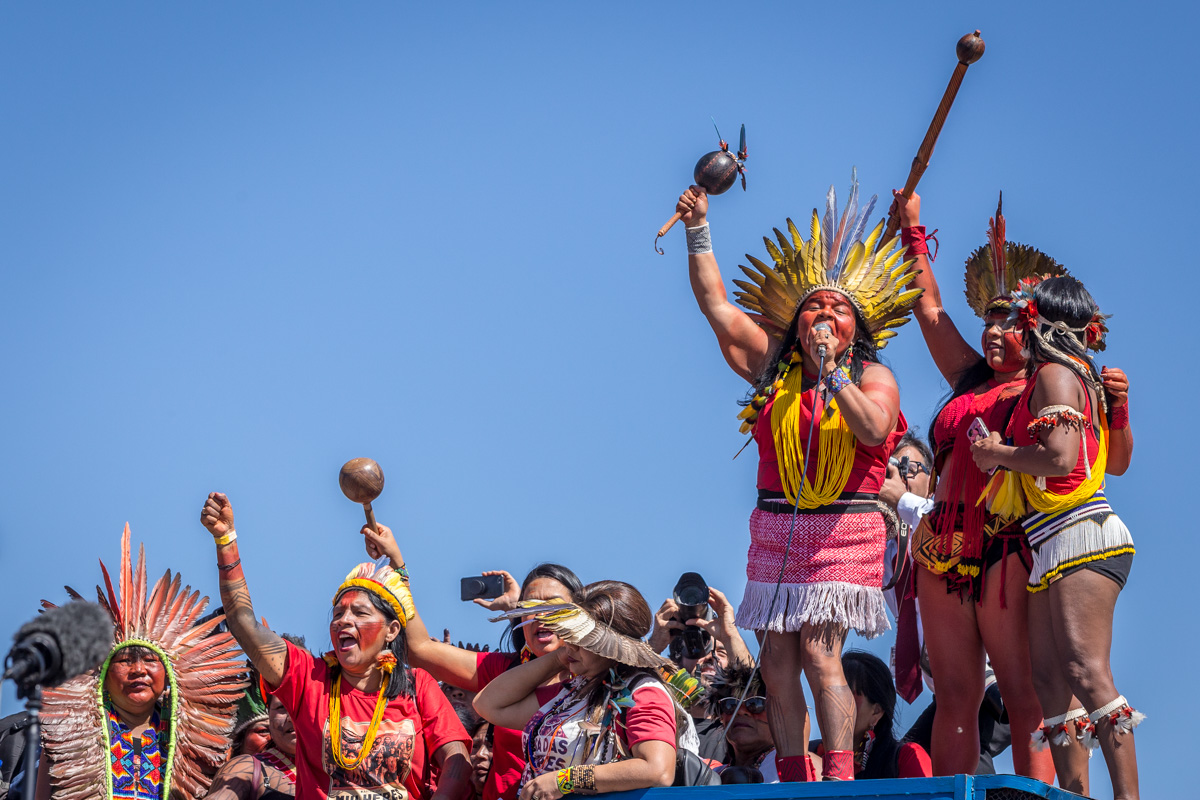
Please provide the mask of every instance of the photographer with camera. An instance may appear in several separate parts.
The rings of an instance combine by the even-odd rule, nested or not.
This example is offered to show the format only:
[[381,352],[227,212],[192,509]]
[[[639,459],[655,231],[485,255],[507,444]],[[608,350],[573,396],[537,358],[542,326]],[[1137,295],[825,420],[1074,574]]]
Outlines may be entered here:
[[[674,589],[671,597],[666,599],[655,614],[654,627],[647,641],[656,653],[667,651],[670,659],[693,675],[700,683],[706,693],[710,692],[716,672],[734,665],[753,666],[754,661],[734,622],[735,609],[720,590],[710,587],[698,573],[688,572],[681,576]],[[699,756],[720,762],[726,753],[722,722],[703,694],[700,699],[686,708],[695,722],[700,742]]]

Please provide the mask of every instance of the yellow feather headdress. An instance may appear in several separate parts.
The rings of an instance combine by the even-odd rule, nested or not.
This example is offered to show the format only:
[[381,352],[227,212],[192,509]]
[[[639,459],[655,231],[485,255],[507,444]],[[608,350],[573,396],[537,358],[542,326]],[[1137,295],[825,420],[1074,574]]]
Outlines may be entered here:
[[741,291],[735,293],[738,302],[752,313],[759,325],[778,340],[784,337],[801,303],[812,293],[823,290],[836,291],[849,299],[861,316],[876,347],[881,348],[908,319],[908,314],[923,289],[905,289],[917,273],[910,269],[915,260],[903,261],[904,251],[897,236],[876,248],[885,226],[881,219],[864,242],[862,238],[878,196],[872,196],[861,213],[858,208],[858,181],[854,171],[848,203],[839,219],[835,189],[829,189],[824,220],[813,209],[809,240],[805,241],[791,219],[787,220],[788,236],[774,228],[777,243],[764,236],[764,243],[774,267],[746,254],[754,269],[739,265],[749,281],[733,280]]
[[[114,646],[103,665],[46,692],[42,717],[44,747],[50,758],[50,775],[54,800],[106,800],[112,797],[112,777],[106,712],[103,704],[104,682],[113,655],[125,647],[139,646],[151,649],[164,664],[169,691],[161,713],[169,728],[168,745],[163,757],[162,789],[164,798],[182,800],[204,796],[218,767],[224,762],[239,702],[247,684],[245,659],[230,633],[217,630],[225,618],[223,614],[199,621],[209,601],[168,570],[148,592],[144,548],[140,546],[136,567],[131,561],[130,528],[126,523],[122,536],[117,592],[102,561],[105,588],[97,587],[98,600],[114,622]],[[78,592],[65,587],[72,599],[82,599]],[[53,609],[54,604],[43,600],[42,606]]]
[[995,216],[990,218],[987,234],[988,242],[976,250],[966,261],[965,294],[968,303],[977,316],[983,318],[994,310],[1010,311],[1012,307],[1012,298],[1024,282],[1028,286],[1044,279],[1068,274],[1066,269],[1044,253],[1030,246],[1008,242],[1006,238],[1006,224],[1002,212],[1002,196],[1001,192]]
[[602,657],[614,660],[629,666],[654,669],[666,666],[673,667],[668,660],[653,651],[651,647],[643,641],[618,632],[606,624],[597,620],[575,603],[535,601],[521,601],[517,608],[493,618],[493,622],[528,616],[536,616],[538,621],[566,642],[580,647]]
[[373,593],[388,603],[395,613],[402,626],[406,627],[415,614],[415,609],[408,583],[407,575],[388,566],[378,566],[372,562],[364,562],[355,567],[347,576],[334,595],[332,602],[336,603],[343,593],[352,589],[360,589]]

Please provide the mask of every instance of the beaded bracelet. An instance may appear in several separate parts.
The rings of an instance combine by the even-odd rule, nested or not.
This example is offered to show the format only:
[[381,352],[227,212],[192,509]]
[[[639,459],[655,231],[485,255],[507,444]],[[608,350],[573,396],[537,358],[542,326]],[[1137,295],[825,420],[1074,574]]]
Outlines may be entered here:
[[594,771],[596,765],[586,764],[571,768],[576,793],[585,794],[596,794]]
[[825,379],[825,385],[831,394],[835,395],[845,388],[853,383],[848,370],[846,367],[841,367],[831,372]]
[[566,795],[574,793],[576,788],[572,773],[573,768],[565,768],[560,770],[556,774],[556,785],[561,794]]
[[393,567],[393,572],[399,576],[406,585],[410,582],[410,576],[405,564],[402,564],[397,567]]

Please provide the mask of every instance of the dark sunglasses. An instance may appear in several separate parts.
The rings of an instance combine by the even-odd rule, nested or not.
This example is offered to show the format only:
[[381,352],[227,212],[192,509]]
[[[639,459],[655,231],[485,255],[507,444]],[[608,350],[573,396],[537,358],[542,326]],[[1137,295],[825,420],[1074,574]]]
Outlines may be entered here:
[[[761,696],[747,697],[742,704],[742,708],[752,715],[757,715],[762,714],[765,710],[766,698]],[[718,700],[718,710],[720,714],[727,715],[732,715],[738,707],[738,697],[726,697]]]

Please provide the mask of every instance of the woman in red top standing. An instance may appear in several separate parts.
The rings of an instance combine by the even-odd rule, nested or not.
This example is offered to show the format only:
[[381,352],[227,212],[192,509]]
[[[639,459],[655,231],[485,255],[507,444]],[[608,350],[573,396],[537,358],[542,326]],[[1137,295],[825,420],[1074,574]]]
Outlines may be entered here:
[[434,678],[407,664],[405,627],[413,612],[404,564],[378,568],[370,562],[358,565],[333,594],[330,636],[334,649],[321,659],[286,641],[258,622],[248,591],[237,546],[232,507],[224,494],[210,494],[201,512],[201,522],[213,536],[217,549],[220,593],[230,629],[273,695],[281,700],[292,719],[297,739],[296,800],[466,800],[471,792],[467,734]]
[[[936,415],[931,432],[936,480],[933,504],[912,536],[911,551],[917,566],[915,577],[925,643],[938,697],[932,732],[933,768],[938,776],[973,772],[979,757],[977,714],[984,697],[984,662],[989,654],[1011,723],[1015,772],[1050,783],[1055,772],[1048,754],[1036,751],[1030,736],[1040,727],[1043,715],[1035,693],[1030,664],[1025,584],[1030,566],[1029,549],[1017,517],[1003,518],[976,504],[989,478],[970,457],[972,427],[982,422],[986,430],[1003,430],[1025,384],[1027,357],[1009,314],[1020,280],[1062,274],[1062,267],[1035,249],[1005,241],[1005,221],[999,206],[988,227],[988,242],[966,260],[967,303],[984,322],[979,351],[970,346],[946,311],[928,256],[924,227],[920,225],[920,196],[908,198],[894,194],[904,237],[922,270],[915,283],[925,289],[914,310],[933,360],[954,394]],[[897,664],[898,674],[904,674],[906,665]]]
[[731,369],[753,386],[753,396],[741,415],[744,432],[752,432],[759,446],[758,505],[751,518],[746,592],[737,614],[738,626],[766,632],[761,670],[768,689],[768,715],[779,755],[778,770],[782,780],[812,780],[816,774],[807,757],[806,703],[797,677],[806,674],[829,750],[824,756],[824,775],[830,779],[853,779],[854,699],[843,674],[840,653],[849,628],[871,638],[889,628],[881,590],[886,529],[878,492],[886,473],[887,459],[905,430],[895,379],[875,354],[902,322],[920,290],[905,290],[913,277],[895,240],[878,244],[883,222],[862,242],[875,197],[858,213],[856,179],[845,211],[839,219],[832,187],[823,223],[814,209],[808,241],[788,220],[789,235],[776,231],[778,245],[765,239],[774,267],[748,256],[756,271],[742,268],[754,283],[738,281],[740,304],[756,313],[751,316],[730,303],[710,244],[706,193],[695,185],[682,195],[677,207],[687,227],[690,278],[698,302]]
[[1040,737],[1050,743],[1064,788],[1087,795],[1086,769],[1072,775],[1072,751],[1098,742],[1104,753],[1116,799],[1138,797],[1137,764],[1132,730],[1143,718],[1115,688],[1109,659],[1114,607],[1130,571],[1134,550],[1131,534],[1104,497],[1104,473],[1123,474],[1132,456],[1132,440],[1125,397],[1110,406],[1101,374],[1087,355],[1087,349],[1103,350],[1106,325],[1094,300],[1080,281],[1067,276],[1048,279],[1014,296],[1014,312],[1034,369],[1007,428],[1013,444],[1005,444],[998,431],[972,445],[974,458],[980,469],[1005,468],[1014,474],[1033,513],[1022,522],[1034,554],[1029,578],[1030,638],[1036,689],[1047,717]]

